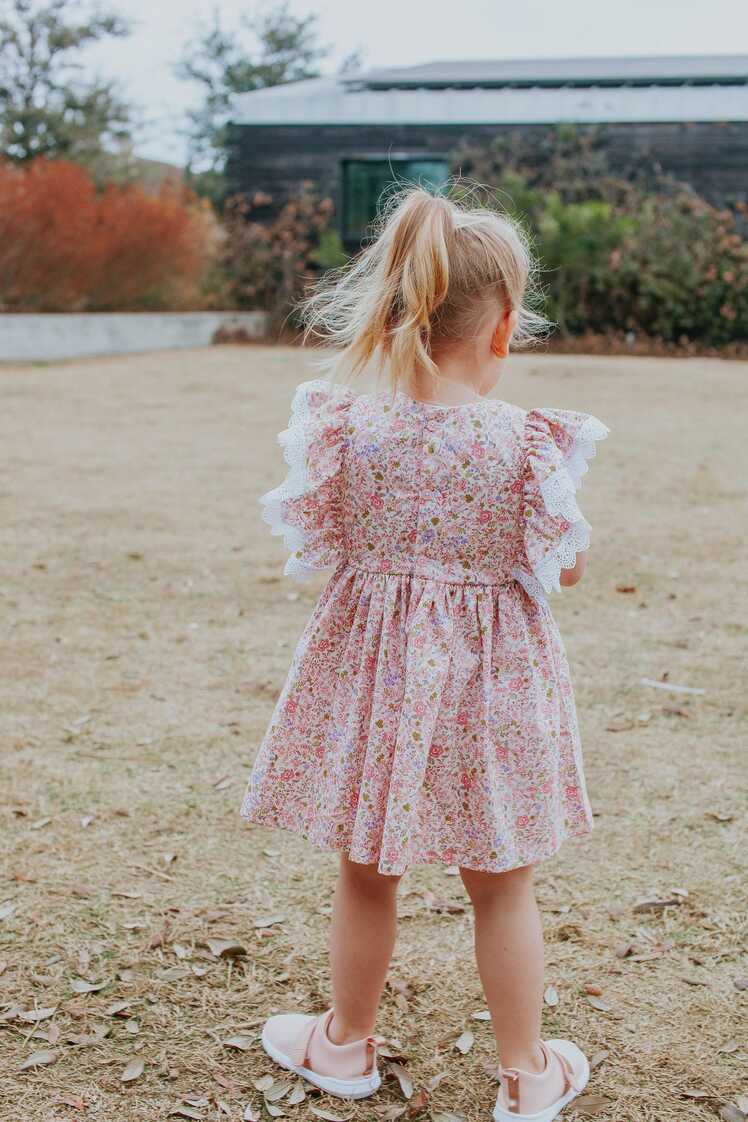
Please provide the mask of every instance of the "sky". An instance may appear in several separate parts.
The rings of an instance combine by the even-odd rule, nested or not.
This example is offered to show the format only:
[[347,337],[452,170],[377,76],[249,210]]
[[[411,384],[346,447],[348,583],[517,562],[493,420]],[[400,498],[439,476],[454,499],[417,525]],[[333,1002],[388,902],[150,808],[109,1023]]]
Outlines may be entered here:
[[[410,65],[439,59],[565,57],[569,56],[748,53],[748,2],[742,0],[554,0],[397,0],[291,0],[296,14],[317,13],[321,40],[333,49],[322,70],[331,71],[356,48],[363,49],[366,66]],[[195,87],[174,77],[174,65],[185,42],[218,5],[224,26],[233,27],[241,13],[255,9],[253,2],[200,0],[106,0],[133,25],[130,38],[96,45],[85,56],[86,68],[119,81],[124,92],[139,110],[139,124],[135,131],[135,151],[142,156],[182,163],[185,157],[185,113],[199,95]]]

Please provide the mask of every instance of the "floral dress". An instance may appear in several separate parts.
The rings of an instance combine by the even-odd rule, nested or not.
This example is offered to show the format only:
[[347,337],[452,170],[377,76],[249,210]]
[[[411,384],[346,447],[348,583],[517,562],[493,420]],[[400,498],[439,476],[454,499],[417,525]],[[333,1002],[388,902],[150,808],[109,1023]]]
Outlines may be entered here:
[[319,380],[301,384],[293,402],[290,426],[279,438],[290,470],[285,482],[262,499],[266,519],[291,552],[285,572],[295,576],[335,567],[295,651],[290,671],[255,762],[241,813],[252,822],[295,830],[323,849],[343,851],[353,862],[376,864],[381,873],[398,875],[413,863],[439,863],[498,873],[552,856],[564,839],[592,829],[573,694],[564,648],[546,597],[589,542],[589,527],[577,505],[576,490],[606,426],[588,414],[555,409],[526,410],[492,398],[449,407],[419,402],[400,392],[363,394]]

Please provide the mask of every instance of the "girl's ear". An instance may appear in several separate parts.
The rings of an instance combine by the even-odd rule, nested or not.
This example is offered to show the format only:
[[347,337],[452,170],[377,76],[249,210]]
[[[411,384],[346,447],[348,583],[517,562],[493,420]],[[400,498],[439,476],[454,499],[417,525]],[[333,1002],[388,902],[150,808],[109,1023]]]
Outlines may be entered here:
[[513,310],[503,314],[492,336],[491,343],[491,351],[497,357],[502,359],[508,357],[510,342],[518,321],[517,311]]

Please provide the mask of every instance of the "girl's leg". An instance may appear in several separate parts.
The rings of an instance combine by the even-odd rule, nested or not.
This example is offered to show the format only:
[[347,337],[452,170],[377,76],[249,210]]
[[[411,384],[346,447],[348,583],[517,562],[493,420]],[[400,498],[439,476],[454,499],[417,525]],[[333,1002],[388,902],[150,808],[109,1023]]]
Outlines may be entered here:
[[532,867],[524,867],[501,874],[485,873],[461,868],[461,875],[474,907],[476,961],[489,1008],[502,1066],[533,1072],[542,1072],[546,1062],[539,1046],[544,982],[544,962],[542,928],[533,888]]
[[334,900],[330,939],[333,1017],[328,1031],[333,1043],[344,1044],[372,1035],[396,936],[396,896],[400,877],[379,874],[375,865],[357,864],[342,856]]

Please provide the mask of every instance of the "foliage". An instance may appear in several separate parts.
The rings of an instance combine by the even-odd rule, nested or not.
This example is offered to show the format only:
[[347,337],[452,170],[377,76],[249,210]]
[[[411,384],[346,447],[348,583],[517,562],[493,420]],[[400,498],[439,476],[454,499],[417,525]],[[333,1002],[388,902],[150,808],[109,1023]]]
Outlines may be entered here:
[[0,164],[0,306],[6,310],[129,310],[193,306],[201,300],[200,284],[215,241],[215,224],[209,204],[189,197],[173,184],[164,184],[156,195],[138,186],[110,186],[98,193],[89,174],[70,162],[38,159],[20,169],[8,164]]
[[119,16],[90,7],[75,0],[5,0],[0,18],[0,153],[7,160],[23,163],[39,156],[69,158],[87,164],[106,147],[127,135],[130,112],[112,82],[81,78],[79,56],[87,46],[112,36],[118,37],[128,34],[127,26]]
[[614,331],[639,332],[671,342],[695,341],[718,346],[748,338],[748,248],[735,213],[713,207],[686,186],[663,176],[653,162],[612,173],[604,145],[604,129],[576,129],[568,127],[501,139],[484,148],[463,148],[454,159],[461,172],[492,184],[488,199],[521,220],[530,235],[541,262],[547,313],[564,335]]
[[329,48],[318,44],[316,15],[295,16],[286,1],[272,8],[243,14],[237,27],[225,28],[217,9],[210,24],[200,28],[195,39],[188,43],[177,66],[177,76],[201,85],[203,99],[201,105],[189,114],[190,166],[196,174],[196,186],[202,185],[214,198],[222,193],[227,121],[232,99],[235,94],[318,76],[317,63],[329,53]]
[[318,275],[319,268],[335,266],[345,259],[339,239],[330,226],[334,206],[329,198],[319,198],[310,183],[305,183],[297,196],[287,200],[275,217],[267,218],[265,214],[272,198],[259,192],[250,201],[241,195],[227,200],[224,218],[224,239],[220,265],[223,302],[233,307],[268,310],[274,329],[280,330],[288,323],[294,323],[294,311],[309,282]]

